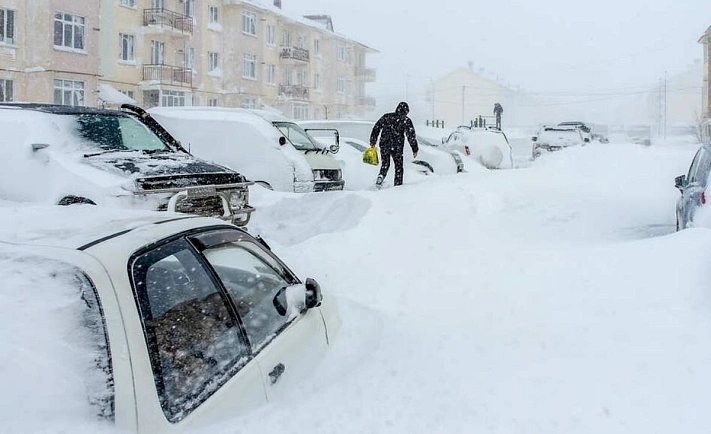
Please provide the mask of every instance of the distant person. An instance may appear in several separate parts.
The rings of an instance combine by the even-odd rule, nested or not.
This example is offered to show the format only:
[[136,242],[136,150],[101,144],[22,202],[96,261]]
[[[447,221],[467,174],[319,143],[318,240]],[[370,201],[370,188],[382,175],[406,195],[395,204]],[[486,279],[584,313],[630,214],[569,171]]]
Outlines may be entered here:
[[376,183],[376,187],[380,189],[389,169],[391,156],[395,166],[394,185],[397,186],[402,185],[404,168],[403,167],[403,154],[405,135],[413,151],[413,158],[416,158],[418,151],[418,145],[415,130],[411,119],[407,116],[409,112],[409,105],[405,102],[400,102],[394,112],[384,114],[376,123],[373,128],[370,139],[370,146],[375,147],[380,135],[381,168]]
[[501,116],[503,112],[503,108],[499,102],[495,103],[493,111],[496,117],[496,127],[497,129],[501,129]]

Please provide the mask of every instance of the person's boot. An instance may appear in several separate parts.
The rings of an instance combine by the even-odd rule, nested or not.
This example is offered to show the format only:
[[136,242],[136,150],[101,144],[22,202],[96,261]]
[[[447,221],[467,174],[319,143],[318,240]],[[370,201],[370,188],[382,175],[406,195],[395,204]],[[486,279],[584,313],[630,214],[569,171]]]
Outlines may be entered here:
[[384,178],[382,175],[378,175],[376,182],[376,188],[380,189],[382,186],[383,180],[384,182]]

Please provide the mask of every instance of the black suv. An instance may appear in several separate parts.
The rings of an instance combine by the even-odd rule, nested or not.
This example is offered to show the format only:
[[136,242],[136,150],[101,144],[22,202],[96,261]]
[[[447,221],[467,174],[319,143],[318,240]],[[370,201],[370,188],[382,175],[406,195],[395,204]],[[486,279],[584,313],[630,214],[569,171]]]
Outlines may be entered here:
[[28,103],[0,103],[0,197],[12,200],[51,203],[62,205],[83,203],[188,213],[222,218],[241,226],[246,225],[254,209],[249,204],[249,186],[254,184],[239,173],[229,168],[195,158],[142,108],[125,104],[120,111],[94,108]]

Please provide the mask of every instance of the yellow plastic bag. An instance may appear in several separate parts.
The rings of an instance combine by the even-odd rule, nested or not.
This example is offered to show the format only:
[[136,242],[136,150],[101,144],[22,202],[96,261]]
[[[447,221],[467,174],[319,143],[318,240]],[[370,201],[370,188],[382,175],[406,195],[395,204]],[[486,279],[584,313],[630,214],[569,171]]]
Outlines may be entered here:
[[378,165],[379,163],[379,159],[377,150],[373,147],[368,147],[363,153],[363,162],[369,164],[374,165]]

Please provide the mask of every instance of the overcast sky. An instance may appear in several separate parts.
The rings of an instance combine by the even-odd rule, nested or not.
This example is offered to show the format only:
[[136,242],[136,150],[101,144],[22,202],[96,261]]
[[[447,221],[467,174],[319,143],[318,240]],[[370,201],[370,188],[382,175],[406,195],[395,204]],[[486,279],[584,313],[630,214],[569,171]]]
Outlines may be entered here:
[[592,94],[596,90],[622,89],[630,91],[657,83],[666,71],[672,75],[687,69],[694,59],[703,59],[702,45],[696,41],[711,24],[711,0],[606,0],[583,2],[556,0],[523,1],[504,0],[481,2],[462,0],[419,2],[396,0],[283,0],[284,10],[300,14],[328,14],[332,16],[336,31],[379,50],[380,54],[371,56],[368,63],[377,68],[378,82],[370,89],[375,96],[384,97],[405,93],[405,88],[423,92],[424,84],[472,61],[476,70],[480,68],[497,75],[506,82],[530,92],[554,92],[572,94]]

